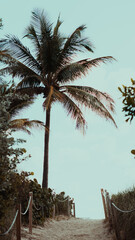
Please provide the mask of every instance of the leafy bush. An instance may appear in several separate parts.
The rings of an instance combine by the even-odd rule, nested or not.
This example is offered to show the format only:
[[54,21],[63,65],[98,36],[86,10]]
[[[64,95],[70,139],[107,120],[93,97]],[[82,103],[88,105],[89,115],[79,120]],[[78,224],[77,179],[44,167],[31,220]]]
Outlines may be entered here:
[[[119,211],[115,210],[117,222],[117,231],[120,233],[122,230],[124,234],[126,240],[134,240],[135,238],[135,211],[131,213],[123,213]],[[112,196],[111,200],[113,201],[115,205],[121,209],[126,211],[129,210],[135,209],[135,187],[131,188],[133,189],[129,189],[125,191]]]
[[[10,215],[12,220],[15,210],[16,193],[15,195],[16,190],[13,186],[12,181],[12,176],[16,173],[17,169],[16,171],[17,164],[24,160],[25,160],[24,153],[25,155],[26,151],[24,148],[19,148],[17,144],[25,142],[24,140],[20,139],[15,140],[12,136],[11,134],[10,127],[10,115],[8,110],[12,100],[12,98],[13,92],[12,94],[7,92],[6,96],[4,93],[6,86],[0,79],[0,133],[0,232],[5,232],[11,224],[10,219]],[[8,236],[8,240],[10,239],[10,236]]]
[[[11,187],[11,192],[13,193],[12,200],[12,207],[14,206],[15,209],[16,205],[21,203],[22,211],[24,213],[26,209],[29,201],[29,192],[33,192],[33,224],[39,225],[43,224],[46,218],[51,218],[53,215],[53,207],[54,203],[56,207],[56,215],[68,215],[68,203],[67,198],[68,200],[69,196],[65,196],[65,192],[61,192],[60,194],[55,194],[53,190],[49,188],[50,189],[42,189],[41,186],[36,179],[32,180],[29,179],[29,176],[34,174],[32,173],[23,171],[20,174],[15,172],[12,173],[11,182],[10,181]],[[26,215],[22,216],[22,223],[27,225],[28,221],[28,213],[27,211]],[[69,204],[69,209],[71,212],[71,205],[72,201],[70,199]]]

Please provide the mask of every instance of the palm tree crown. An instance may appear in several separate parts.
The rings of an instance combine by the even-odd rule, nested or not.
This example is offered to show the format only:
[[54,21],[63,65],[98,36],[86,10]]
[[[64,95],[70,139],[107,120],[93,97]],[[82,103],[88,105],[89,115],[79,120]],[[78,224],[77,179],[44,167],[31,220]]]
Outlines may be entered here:
[[[68,85],[78,78],[86,75],[89,69],[96,67],[101,63],[105,63],[114,59],[110,56],[93,59],[89,58],[74,62],[74,55],[85,50],[93,53],[93,47],[91,43],[87,38],[83,38],[82,34],[85,29],[85,25],[80,26],[68,37],[63,36],[59,31],[59,29],[62,23],[59,17],[54,28],[53,27],[46,18],[44,12],[42,12],[37,10],[32,13],[32,19],[31,24],[27,27],[25,37],[31,40],[34,46],[34,54],[32,55],[29,49],[23,45],[17,37],[8,35],[6,39],[0,41],[1,61],[6,64],[5,68],[0,70],[1,74],[9,74],[20,79],[20,81],[17,86],[18,91],[27,93],[31,96],[35,94],[42,94],[44,99],[43,106],[46,112],[46,125],[49,130],[50,124],[50,113],[51,107],[54,102],[59,101],[66,109],[68,114],[69,114],[75,119],[77,128],[82,128],[84,132],[86,125],[86,121],[80,108],[80,104],[84,105],[97,113],[101,116],[111,120],[111,121],[117,126],[109,111],[114,111],[114,100],[107,94],[90,87],[84,86]],[[43,187],[48,187],[48,160],[49,138],[49,132],[45,131],[45,151],[44,164]]]

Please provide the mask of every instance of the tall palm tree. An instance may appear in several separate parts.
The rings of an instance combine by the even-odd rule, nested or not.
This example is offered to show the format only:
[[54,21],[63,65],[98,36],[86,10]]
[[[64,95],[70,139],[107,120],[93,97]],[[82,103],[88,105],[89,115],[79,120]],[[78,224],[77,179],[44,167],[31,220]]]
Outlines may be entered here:
[[[89,69],[96,67],[101,63],[105,63],[113,59],[111,56],[101,57],[94,59],[85,59],[78,61],[74,61],[74,55],[85,50],[93,53],[93,47],[90,41],[86,38],[82,37],[82,32],[86,29],[85,25],[80,26],[68,37],[63,36],[59,31],[59,29],[62,23],[59,17],[54,28],[52,24],[47,20],[43,11],[35,10],[37,11],[32,12],[32,19],[31,24],[27,27],[25,37],[31,40],[34,47],[33,56],[29,49],[23,45],[21,41],[16,36],[8,35],[7,38],[0,41],[0,49],[2,52],[2,56],[1,61],[7,65],[1,70],[1,74],[9,74],[20,79],[20,81],[17,86],[17,90],[31,95],[34,94],[42,94],[44,100],[43,103],[43,107],[46,112],[46,118],[45,122],[48,129],[50,129],[50,114],[53,103],[57,101],[61,103],[71,117],[75,119],[76,123],[76,128],[82,128],[84,132],[86,126],[86,122],[79,105],[84,105],[94,111],[101,116],[112,121],[117,126],[109,111],[114,111],[114,100],[107,94],[87,86],[68,85],[78,78],[86,75]],[[44,161],[43,172],[43,177],[42,188],[48,188],[48,169],[49,135],[49,131],[45,131]]]

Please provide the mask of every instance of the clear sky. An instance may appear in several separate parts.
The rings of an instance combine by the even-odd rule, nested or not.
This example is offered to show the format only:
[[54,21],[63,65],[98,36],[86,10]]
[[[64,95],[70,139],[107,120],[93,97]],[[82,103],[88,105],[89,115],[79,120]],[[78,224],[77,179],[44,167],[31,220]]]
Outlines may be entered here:
[[[100,192],[101,188],[107,189],[111,194],[133,186],[135,182],[135,160],[133,156],[130,152],[132,148],[135,148],[134,121],[130,124],[125,122],[125,118],[122,109],[121,96],[118,90],[118,86],[124,85],[130,85],[130,77],[135,78],[135,0],[94,0],[86,0],[82,1],[78,0],[70,0],[66,1],[60,0],[43,0],[25,0],[21,1],[17,0],[6,0],[1,1],[0,16],[3,20],[4,27],[0,34],[3,36],[10,33],[18,36],[25,43],[25,39],[22,39],[25,28],[30,24],[31,11],[36,8],[44,9],[50,20],[55,23],[59,14],[63,22],[60,30],[68,35],[73,32],[75,28],[85,23],[87,27],[84,35],[90,39],[95,47],[95,54],[88,53],[78,56],[83,59],[87,57],[94,58],[104,56],[112,56],[118,60],[111,63],[103,64],[89,72],[88,76],[82,79],[78,80],[78,84],[87,85],[108,93],[114,98],[116,105],[116,113],[114,117],[118,126],[117,130],[112,123],[105,120],[90,111],[86,111],[85,114],[88,125],[88,129],[85,136],[75,128],[75,122],[68,116],[67,118],[66,111],[57,103],[52,110],[51,121],[50,139],[49,186],[57,192],[64,191],[75,199],[77,215],[79,217],[85,217],[93,219],[105,217],[104,216]],[[30,171],[34,172],[37,179],[41,184],[42,176],[44,131],[34,130],[32,135],[28,136],[20,132],[18,136],[27,139],[26,149],[33,156],[30,160],[20,165],[19,169]],[[30,119],[39,119],[44,121],[46,115],[42,110],[42,99],[39,99],[31,108],[21,114],[20,117],[30,117]]]

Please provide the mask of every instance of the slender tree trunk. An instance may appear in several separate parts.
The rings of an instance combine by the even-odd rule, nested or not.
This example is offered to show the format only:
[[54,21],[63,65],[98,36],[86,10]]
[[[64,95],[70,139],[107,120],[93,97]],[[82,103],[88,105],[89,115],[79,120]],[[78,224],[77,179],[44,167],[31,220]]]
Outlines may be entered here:
[[49,131],[45,130],[45,136],[44,151],[44,156],[43,171],[43,177],[42,184],[42,188],[47,189],[48,187],[48,176],[49,160],[49,138],[50,132],[49,134],[50,124],[50,110],[52,109],[48,108],[46,111],[46,128],[47,126],[48,130]]

